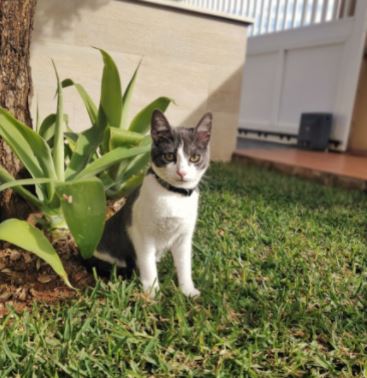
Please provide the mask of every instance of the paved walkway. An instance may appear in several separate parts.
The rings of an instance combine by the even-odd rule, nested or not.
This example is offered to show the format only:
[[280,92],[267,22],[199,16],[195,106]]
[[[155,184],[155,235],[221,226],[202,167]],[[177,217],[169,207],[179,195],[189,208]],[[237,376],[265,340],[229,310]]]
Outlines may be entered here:
[[350,155],[342,153],[328,152],[318,152],[293,149],[255,149],[235,150],[234,159],[242,159],[267,165],[304,176],[310,176],[339,179],[350,186],[356,186],[363,189],[367,189],[367,157]]

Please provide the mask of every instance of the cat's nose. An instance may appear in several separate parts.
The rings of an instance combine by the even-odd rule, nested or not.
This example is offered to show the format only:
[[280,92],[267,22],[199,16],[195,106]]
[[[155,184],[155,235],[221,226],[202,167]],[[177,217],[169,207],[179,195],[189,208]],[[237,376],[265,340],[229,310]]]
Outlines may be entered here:
[[182,170],[177,170],[176,172],[181,178],[182,180],[187,174],[187,172]]

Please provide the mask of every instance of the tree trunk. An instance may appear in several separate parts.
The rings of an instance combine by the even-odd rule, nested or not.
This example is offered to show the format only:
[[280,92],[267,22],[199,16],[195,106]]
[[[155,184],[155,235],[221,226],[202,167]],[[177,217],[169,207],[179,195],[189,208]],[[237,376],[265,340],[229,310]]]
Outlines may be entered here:
[[[29,99],[32,89],[30,63],[30,46],[34,12],[37,0],[0,0],[0,106],[6,108],[18,119],[31,126],[31,117],[29,109]],[[13,216],[24,217],[28,209],[23,201],[16,197],[10,189],[0,194],[0,219],[7,218]],[[12,175],[17,176],[21,168],[20,162],[11,152],[8,146],[0,139],[0,164],[8,170]]]

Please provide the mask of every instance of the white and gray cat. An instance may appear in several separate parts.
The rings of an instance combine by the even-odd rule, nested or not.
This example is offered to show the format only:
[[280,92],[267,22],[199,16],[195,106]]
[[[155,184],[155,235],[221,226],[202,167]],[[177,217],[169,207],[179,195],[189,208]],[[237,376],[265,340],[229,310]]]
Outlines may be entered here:
[[105,232],[94,256],[98,259],[121,268],[132,268],[137,266],[144,291],[154,296],[159,289],[157,270],[157,263],[162,255],[169,249],[172,253],[177,272],[179,285],[183,293],[188,296],[197,296],[201,293],[196,289],[192,279],[192,241],[197,217],[199,196],[198,185],[209,164],[209,145],[212,123],[212,115],[208,113],[204,115],[195,128],[171,127],[165,116],[159,110],[155,110],[152,115],[151,130],[152,141],[151,160],[151,166],[140,188],[129,196],[125,205],[106,224]]

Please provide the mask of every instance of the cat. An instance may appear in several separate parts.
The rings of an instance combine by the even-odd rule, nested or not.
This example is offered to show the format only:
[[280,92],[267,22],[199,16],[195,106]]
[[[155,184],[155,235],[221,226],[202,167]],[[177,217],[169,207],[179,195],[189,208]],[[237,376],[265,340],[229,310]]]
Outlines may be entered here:
[[159,289],[157,263],[167,250],[171,251],[176,269],[180,289],[187,296],[193,297],[201,294],[192,281],[192,241],[197,217],[199,196],[198,185],[209,165],[209,146],[212,124],[212,113],[205,114],[195,128],[172,127],[162,112],[155,110],[152,115],[151,124],[151,136],[152,140],[151,157],[151,165],[140,187],[128,197],[126,202],[122,209],[106,222],[105,230],[100,243],[94,256],[98,259],[121,268],[138,268],[141,283],[144,291],[154,298]]

